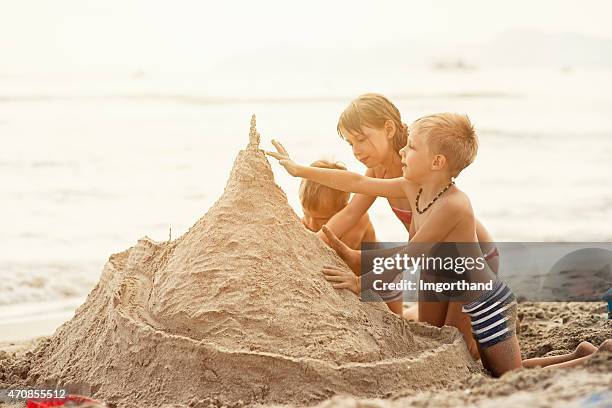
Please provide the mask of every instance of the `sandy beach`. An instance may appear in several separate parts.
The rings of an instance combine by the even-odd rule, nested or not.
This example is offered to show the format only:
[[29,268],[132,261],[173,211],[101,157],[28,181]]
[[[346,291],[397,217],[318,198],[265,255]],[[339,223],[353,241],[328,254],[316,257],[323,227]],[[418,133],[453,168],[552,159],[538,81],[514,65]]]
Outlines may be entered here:
[[[610,389],[612,382],[612,354],[607,354],[593,359],[582,367],[564,370],[552,369],[524,369],[510,373],[499,379],[491,378],[481,369],[463,377],[422,385],[421,390],[409,389],[404,391],[399,390],[383,398],[371,399],[357,399],[347,395],[335,397],[313,405],[319,407],[452,407],[456,406],[475,407],[512,407],[524,404],[536,407],[554,407],[558,406],[579,407],[606,407],[612,397]],[[519,307],[521,332],[519,337],[524,358],[556,355],[570,352],[582,341],[589,341],[596,344],[612,336],[612,326],[608,320],[604,305],[595,303],[521,303]],[[0,343],[0,387],[6,387],[23,382],[18,377],[27,375],[22,364],[27,364],[28,358],[27,353],[46,338],[39,338],[27,341]],[[169,407],[219,407],[224,398],[199,400],[194,395],[192,403],[185,405],[163,405]],[[17,404],[11,405],[4,404],[8,407],[24,406]]]

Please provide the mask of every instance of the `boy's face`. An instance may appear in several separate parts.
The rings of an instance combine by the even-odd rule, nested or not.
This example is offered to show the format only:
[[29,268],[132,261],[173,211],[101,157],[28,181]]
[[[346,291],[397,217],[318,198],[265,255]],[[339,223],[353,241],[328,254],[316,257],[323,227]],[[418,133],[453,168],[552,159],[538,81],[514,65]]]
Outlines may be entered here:
[[431,172],[431,165],[433,157],[428,147],[425,142],[425,139],[417,127],[410,130],[406,146],[400,150],[400,154],[402,163],[402,173],[404,178],[417,183]]
[[356,159],[363,163],[366,167],[371,168],[379,166],[389,155],[389,151],[392,147],[387,132],[384,128],[378,129],[365,126],[362,126],[361,133],[354,133],[341,129],[342,134],[351,146]]
[[329,220],[334,215],[338,212],[334,209],[329,207],[320,208],[318,211],[316,211],[302,207],[304,215],[302,221],[305,227],[311,231],[318,232]]

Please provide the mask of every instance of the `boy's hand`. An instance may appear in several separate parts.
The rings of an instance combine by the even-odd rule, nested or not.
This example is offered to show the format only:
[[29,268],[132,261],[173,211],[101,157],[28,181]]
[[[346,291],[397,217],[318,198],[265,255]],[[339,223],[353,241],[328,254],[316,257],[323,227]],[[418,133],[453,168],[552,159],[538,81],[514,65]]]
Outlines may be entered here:
[[323,273],[327,281],[331,282],[333,287],[337,289],[347,289],[354,293],[358,295],[360,292],[360,286],[359,277],[353,273],[349,271],[332,266],[325,266],[323,269]]
[[343,242],[325,225],[321,228],[327,239],[328,243],[348,265],[356,276],[361,274],[361,251],[355,250],[348,246]]
[[301,166],[297,164],[291,160],[287,151],[281,143],[275,140],[272,140],[272,144],[273,144],[277,151],[278,152],[265,151],[265,154],[274,158],[278,160],[281,165],[286,169],[289,174],[295,177],[299,176],[299,170]]

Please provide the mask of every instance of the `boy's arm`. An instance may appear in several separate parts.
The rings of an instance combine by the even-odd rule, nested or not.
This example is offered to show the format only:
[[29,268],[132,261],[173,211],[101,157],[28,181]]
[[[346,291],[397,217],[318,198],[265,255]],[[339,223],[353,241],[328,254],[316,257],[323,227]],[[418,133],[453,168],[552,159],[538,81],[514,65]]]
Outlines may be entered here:
[[[444,201],[434,208],[431,215],[407,245],[399,247],[366,251],[367,255],[361,254],[360,259],[372,259],[380,257],[385,258],[391,258],[397,254],[401,255],[406,254],[410,257],[419,257],[425,254],[430,254],[431,249],[439,243],[444,242],[446,237],[458,227],[465,230],[456,235],[456,242],[471,242],[469,237],[474,238],[474,216],[469,202],[461,197],[454,197],[453,199]],[[359,264],[357,276],[347,273],[336,267],[325,267],[323,271],[327,280],[331,281],[336,288],[346,288],[358,294],[362,288],[362,279],[367,287],[372,287],[372,282],[381,277],[372,271],[363,270]],[[343,259],[352,251],[327,229],[323,228],[332,247]],[[479,282],[484,282],[491,279],[494,275],[486,263],[481,271],[476,270],[471,276],[472,281]],[[482,255],[477,244],[473,246],[468,245],[466,249],[469,253],[463,254],[473,257]],[[472,253],[475,248],[479,253]],[[459,246],[460,252],[463,252],[463,248]],[[402,272],[398,269],[397,274]]]
[[[360,260],[379,258],[391,258],[398,254],[417,258],[425,254],[429,254],[431,249],[440,242],[460,223],[468,218],[471,211],[468,203],[467,208],[456,200],[444,200],[432,210],[432,214],[407,245],[392,248],[378,249],[366,251],[353,251],[327,228],[322,228],[331,246],[338,254],[353,270],[357,276],[347,273],[339,268],[333,267],[326,267],[322,270],[327,279],[333,283],[335,288],[346,288],[358,294],[361,289],[363,279],[366,283],[366,287],[371,287],[371,283],[381,277],[372,271],[364,270]],[[356,262],[354,258],[356,252],[360,254]],[[402,273],[398,269],[395,273]]]
[[368,177],[355,173],[344,170],[328,169],[305,166],[298,165],[290,159],[287,150],[278,142],[273,140],[272,142],[278,152],[266,152],[266,154],[277,159],[282,166],[293,176],[305,178],[331,188],[343,191],[357,193],[372,196],[381,196],[389,198],[406,198],[407,195],[406,188],[407,181],[402,177],[391,179],[380,179],[372,177]]
[[[455,196],[451,199],[441,201],[432,211],[431,215],[414,236],[407,245],[399,247],[362,251],[354,251],[347,246],[330,230],[324,226],[322,230],[326,235],[329,245],[351,266],[361,270],[361,265],[354,265],[356,253],[360,253],[359,259],[371,259],[381,257],[392,257],[397,254],[406,254],[411,257],[418,257],[429,252],[437,243],[441,242],[461,223],[469,223],[471,219],[473,227],[473,214],[468,201],[459,196]],[[468,230],[464,241],[469,241]]]

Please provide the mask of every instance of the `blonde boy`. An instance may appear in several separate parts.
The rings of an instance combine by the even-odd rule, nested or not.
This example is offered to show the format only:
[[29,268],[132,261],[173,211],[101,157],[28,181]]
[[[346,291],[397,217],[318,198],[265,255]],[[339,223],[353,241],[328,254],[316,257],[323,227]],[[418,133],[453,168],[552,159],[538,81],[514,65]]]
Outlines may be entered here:
[[[330,188],[307,179],[302,179],[299,191],[300,200],[304,215],[302,219],[303,224],[310,230],[317,233],[335,214],[341,211],[349,204],[350,193]],[[353,249],[359,249],[362,242],[375,242],[376,238],[373,226],[369,219],[367,212],[360,219],[356,225],[339,237],[346,245]],[[325,160],[318,160],[310,164],[311,167],[341,170],[346,170],[345,166],[338,162],[333,162]]]

